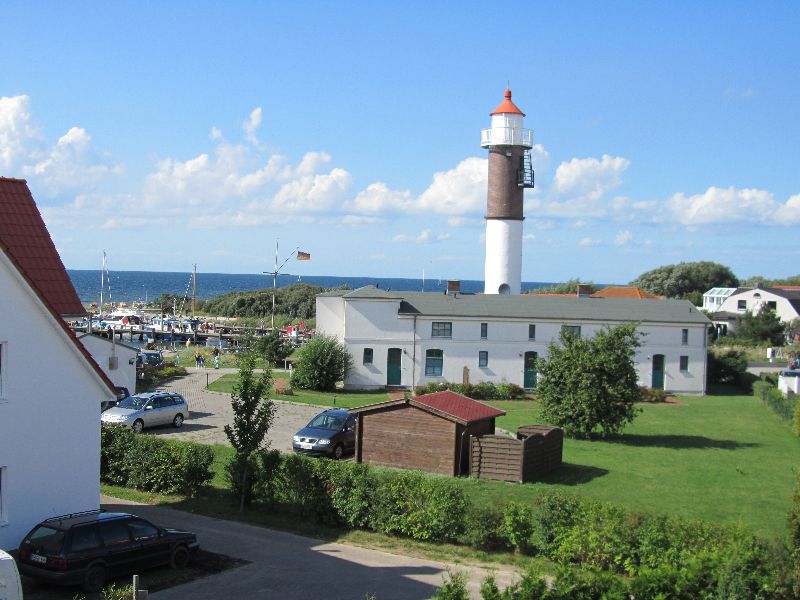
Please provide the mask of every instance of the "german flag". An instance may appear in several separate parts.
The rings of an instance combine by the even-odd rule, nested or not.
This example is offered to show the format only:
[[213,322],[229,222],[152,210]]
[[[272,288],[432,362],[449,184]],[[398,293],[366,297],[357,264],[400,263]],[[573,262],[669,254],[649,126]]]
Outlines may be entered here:
[[311,254],[307,252],[297,250],[297,260],[301,260],[302,261],[311,259]]

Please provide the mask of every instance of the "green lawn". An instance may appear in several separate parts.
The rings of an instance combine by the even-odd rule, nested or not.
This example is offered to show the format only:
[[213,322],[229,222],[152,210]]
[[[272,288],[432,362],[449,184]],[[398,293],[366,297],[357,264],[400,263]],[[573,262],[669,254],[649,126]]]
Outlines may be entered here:
[[[475,500],[489,504],[512,499],[533,499],[542,489],[561,489],[651,512],[670,513],[712,521],[744,523],[757,533],[769,537],[785,534],[787,525],[786,518],[800,461],[800,441],[778,417],[751,395],[712,395],[704,397],[679,397],[680,405],[657,404],[642,405],[642,412],[619,438],[606,440],[565,440],[563,468],[547,477],[544,483],[517,485],[471,481],[465,482]],[[540,422],[535,402],[494,402],[495,406],[509,412],[497,421],[498,426],[514,431],[519,425]]]
[[[344,408],[353,408],[389,400],[389,395],[385,392],[367,392],[338,390],[334,392],[320,392],[308,390],[293,390],[293,395],[272,394],[272,398],[294,402],[328,407],[333,406]],[[238,378],[237,374],[232,373],[224,375],[208,386],[208,390],[230,394]],[[279,378],[288,379],[288,372],[273,371],[273,378]]]

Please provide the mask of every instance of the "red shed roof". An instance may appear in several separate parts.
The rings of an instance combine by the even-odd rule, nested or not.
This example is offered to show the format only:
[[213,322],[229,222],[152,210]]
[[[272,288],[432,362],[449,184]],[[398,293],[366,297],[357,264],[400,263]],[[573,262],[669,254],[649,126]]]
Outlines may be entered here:
[[490,113],[490,115],[501,114],[518,114],[524,116],[526,115],[511,101],[512,94],[511,90],[507,88],[505,92],[505,99],[495,110]]
[[449,416],[458,421],[467,424],[472,422],[495,418],[507,414],[503,411],[496,409],[486,404],[450,390],[417,396],[411,399],[410,403],[421,408],[427,408],[445,417]]
[[45,225],[25,180],[0,177],[0,246],[16,265],[19,271],[27,278],[38,295],[59,315],[81,315],[86,314]]

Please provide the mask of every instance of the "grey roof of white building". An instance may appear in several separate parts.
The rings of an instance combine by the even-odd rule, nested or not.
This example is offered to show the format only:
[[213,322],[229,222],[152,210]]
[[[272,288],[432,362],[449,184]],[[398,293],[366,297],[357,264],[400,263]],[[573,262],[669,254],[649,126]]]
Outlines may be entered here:
[[342,297],[346,299],[401,299],[399,315],[453,318],[489,318],[548,319],[564,321],[645,322],[694,324],[708,325],[712,322],[696,307],[687,300],[662,300],[656,301],[626,298],[622,299],[578,297],[558,297],[526,295],[449,294],[425,292],[389,292],[369,286],[352,291],[341,290],[320,295]]

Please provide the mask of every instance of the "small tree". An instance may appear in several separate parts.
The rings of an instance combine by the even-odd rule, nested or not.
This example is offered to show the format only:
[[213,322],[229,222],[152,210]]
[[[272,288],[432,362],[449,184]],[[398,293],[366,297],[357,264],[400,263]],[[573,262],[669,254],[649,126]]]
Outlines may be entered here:
[[259,453],[265,452],[269,445],[265,438],[275,416],[275,405],[268,397],[272,381],[271,373],[267,368],[258,376],[254,373],[256,358],[254,353],[246,353],[238,358],[239,378],[231,394],[231,403],[234,416],[232,425],[225,425],[224,431],[236,453],[228,466],[228,472],[234,486],[240,492],[240,512],[244,511],[244,506],[249,500],[255,479]]
[[707,379],[708,383],[718,383],[739,384],[747,370],[747,358],[743,351],[732,349],[722,351],[708,352],[707,369]]
[[290,343],[282,337],[279,331],[275,330],[263,336],[254,339],[254,349],[256,353],[264,357],[266,361],[274,366],[276,366],[290,354],[292,349]]
[[784,341],[784,327],[774,309],[769,306],[764,306],[756,315],[749,311],[745,313],[736,328],[733,337],[747,340],[768,342],[774,345],[781,345]]
[[613,328],[607,328],[599,332],[590,340],[562,331],[560,343],[552,342],[548,348],[548,358],[539,360],[537,367],[542,377],[537,389],[537,394],[543,406],[542,416],[548,422],[563,428],[567,435],[581,434],[586,437],[599,425],[605,434],[619,432],[626,423],[632,422],[637,412],[634,405],[641,397],[634,361],[635,350],[642,344],[635,324],[624,324]]
[[300,349],[291,378],[291,387],[301,389],[308,389],[320,391],[331,391],[335,390],[337,382],[344,380],[352,365],[352,359],[346,348],[334,337],[317,335]]

